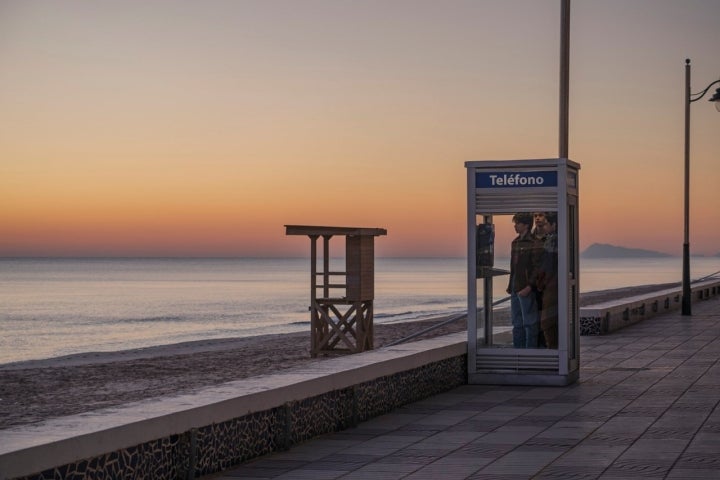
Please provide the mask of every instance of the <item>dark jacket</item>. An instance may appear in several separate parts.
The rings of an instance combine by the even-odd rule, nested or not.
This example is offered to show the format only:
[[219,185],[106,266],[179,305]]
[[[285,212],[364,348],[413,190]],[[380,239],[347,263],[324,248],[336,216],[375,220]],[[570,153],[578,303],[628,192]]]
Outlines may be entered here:
[[508,293],[517,292],[528,286],[535,288],[541,260],[543,252],[543,245],[541,241],[535,238],[532,234],[528,233],[523,239],[519,236],[512,241],[511,248],[511,273],[507,291]]
[[538,281],[538,290],[544,290],[546,285],[554,284],[557,289],[558,248],[558,242],[557,235],[553,233],[545,237],[542,242],[543,248],[541,261],[539,266]]

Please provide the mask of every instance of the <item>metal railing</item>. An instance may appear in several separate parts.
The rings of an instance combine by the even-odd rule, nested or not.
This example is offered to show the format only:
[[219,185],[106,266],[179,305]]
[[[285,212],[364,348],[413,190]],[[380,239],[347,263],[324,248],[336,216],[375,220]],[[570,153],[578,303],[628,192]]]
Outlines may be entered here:
[[[454,314],[449,318],[435,325],[433,325],[422,330],[414,333],[408,336],[397,340],[386,345],[387,346],[394,346],[405,342],[437,329],[467,317],[467,312],[463,312]],[[512,297],[508,296],[494,302],[491,306],[496,306],[508,301]],[[477,313],[480,313],[484,308],[480,308]]]

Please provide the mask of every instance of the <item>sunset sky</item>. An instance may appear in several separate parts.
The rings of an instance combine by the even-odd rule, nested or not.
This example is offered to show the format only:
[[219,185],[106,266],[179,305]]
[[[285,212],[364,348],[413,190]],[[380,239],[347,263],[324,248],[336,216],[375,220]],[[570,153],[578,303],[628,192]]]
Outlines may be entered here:
[[[284,235],[284,224],[383,227],[389,234],[376,242],[378,256],[463,256],[465,252],[465,161],[547,158],[558,156],[558,104],[560,0],[260,0],[150,1],[0,0],[0,256],[307,256],[308,240]],[[580,164],[580,247],[596,242],[658,250],[680,256],[683,238],[683,168],[684,62],[692,58],[694,93],[720,77],[720,0],[571,0],[570,158]],[[720,253],[720,113],[707,101],[714,89],[691,107],[691,250],[695,255]]]

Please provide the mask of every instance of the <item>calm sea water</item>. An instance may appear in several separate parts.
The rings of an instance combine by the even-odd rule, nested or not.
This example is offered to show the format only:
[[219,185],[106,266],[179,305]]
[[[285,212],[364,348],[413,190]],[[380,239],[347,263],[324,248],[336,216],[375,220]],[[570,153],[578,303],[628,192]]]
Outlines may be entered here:
[[[120,350],[206,339],[249,336],[309,330],[309,259],[0,259],[0,363],[54,357],[83,352]],[[466,265],[464,259],[381,259],[376,259],[375,292],[375,323],[394,322],[426,318],[461,311],[466,308]],[[637,285],[680,281],[681,258],[662,259],[583,260],[581,264],[581,292]],[[692,258],[692,278],[697,278],[720,271],[720,258]],[[496,299],[505,296],[503,282],[496,282]],[[503,269],[503,260],[497,260],[497,266]]]

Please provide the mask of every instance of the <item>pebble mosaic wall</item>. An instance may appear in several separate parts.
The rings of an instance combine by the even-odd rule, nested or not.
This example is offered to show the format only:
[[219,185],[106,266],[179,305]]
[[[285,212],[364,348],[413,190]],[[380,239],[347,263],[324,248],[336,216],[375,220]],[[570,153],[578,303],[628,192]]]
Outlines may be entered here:
[[23,480],[70,480],[93,479],[121,480],[128,479],[179,479],[177,470],[180,460],[178,453],[179,435],[166,438],[149,442],[130,448],[105,454],[101,456],[50,469],[36,475],[22,477]]
[[580,325],[580,335],[585,336],[601,335],[602,333],[601,327],[602,317],[581,317],[579,327]]

